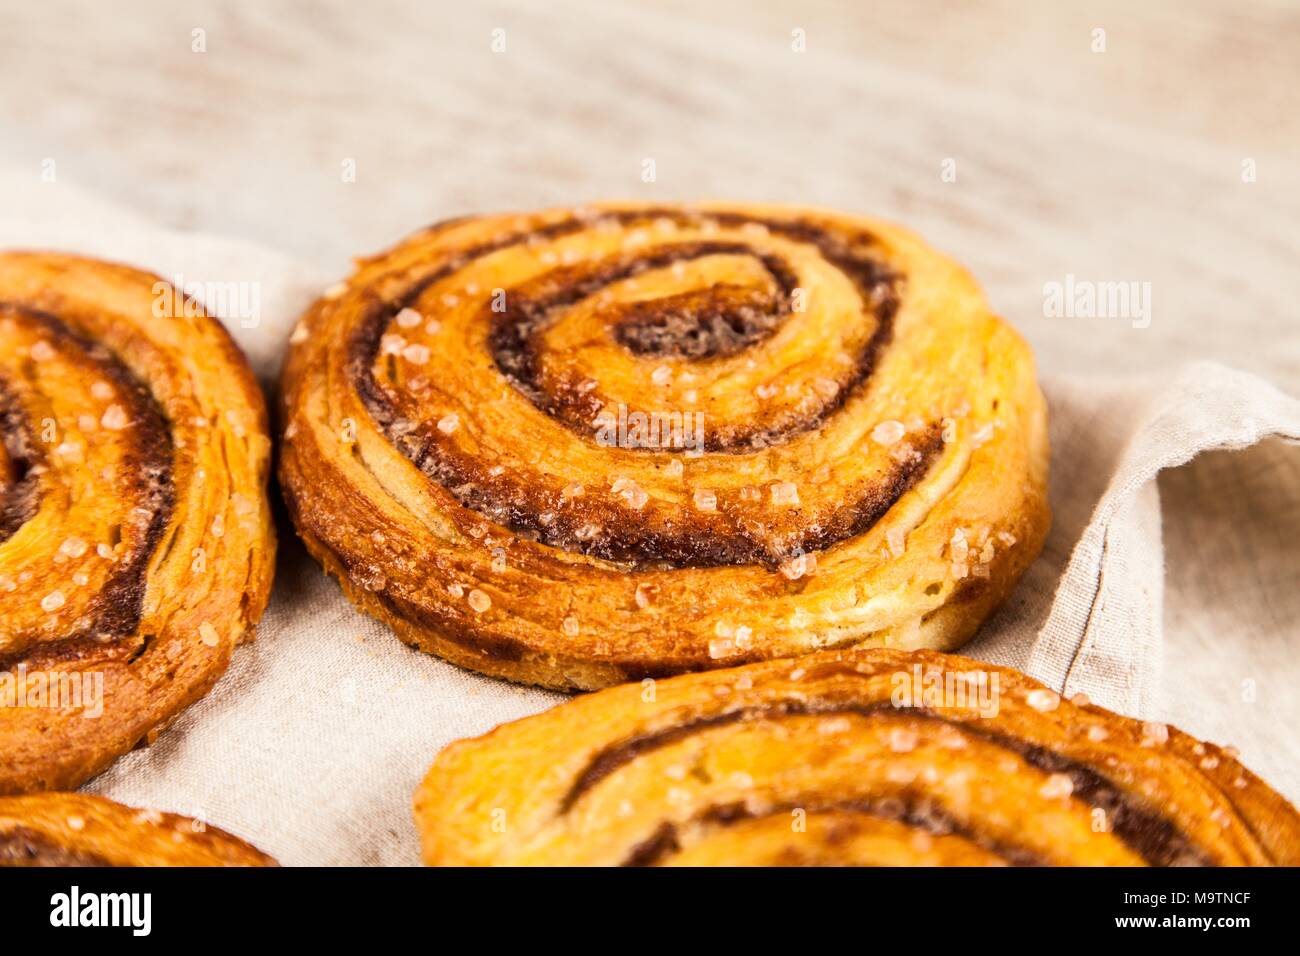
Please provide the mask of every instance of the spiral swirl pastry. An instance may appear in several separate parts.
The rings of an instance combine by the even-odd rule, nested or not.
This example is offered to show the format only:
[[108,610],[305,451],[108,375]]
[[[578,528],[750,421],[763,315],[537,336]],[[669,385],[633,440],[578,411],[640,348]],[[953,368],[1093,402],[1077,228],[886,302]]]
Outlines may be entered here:
[[1067,700],[1018,672],[935,651],[841,650],[607,689],[504,726],[479,739],[455,743],[441,753],[415,796],[415,817],[429,865],[1294,865],[1300,861],[1300,815],[1225,750],[1163,725],[1123,718],[1077,698]]
[[614,206],[453,221],[438,225],[369,260],[313,306],[296,326],[282,384],[286,430],[280,468],[290,514],[310,550],[359,606],[388,623],[405,642],[487,674],[559,688],[582,688],[849,645],[950,648],[968,639],[1037,553],[1047,529],[1045,411],[1026,344],[989,311],[969,275],[904,231],[885,224],[796,208]]
[[270,463],[264,403],[240,352],[220,325],[156,277],[117,265],[59,255],[0,253],[0,675],[0,793],[73,788],[140,742],[152,740],[180,711],[204,694],[226,669],[235,645],[249,636],[267,601],[275,545],[264,488]]
[[276,861],[247,843],[219,829],[189,817],[147,809],[134,809],[104,798],[72,793],[46,793],[0,798],[0,867],[163,866],[277,866]]

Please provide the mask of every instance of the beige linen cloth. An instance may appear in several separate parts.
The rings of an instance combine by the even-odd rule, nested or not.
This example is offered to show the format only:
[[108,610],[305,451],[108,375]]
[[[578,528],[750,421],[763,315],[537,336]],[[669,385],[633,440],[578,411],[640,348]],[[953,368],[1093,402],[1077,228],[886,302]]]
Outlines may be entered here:
[[[1244,761],[1294,801],[1300,793],[1296,635],[1300,609],[1300,448],[1300,403],[1254,377],[1206,361],[1165,377],[1136,380],[1078,376],[1044,381],[1051,408],[1053,530],[1043,555],[965,653],[1027,671],[1067,694],[1079,691],[1121,713],[1176,723],[1193,733],[1240,747]],[[287,864],[413,864],[419,860],[410,796],[437,751],[449,742],[554,706],[562,696],[481,677],[404,647],[380,624],[355,611],[286,528],[280,528],[282,550],[273,597],[254,642],[239,649],[225,678],[152,746],[125,756],[85,789],[132,804],[188,813],[243,836]],[[257,282],[262,319],[253,329],[227,320],[265,385],[273,381],[288,332],[301,309],[336,279],[251,243],[173,232],[60,184],[56,189],[0,173],[0,248],[60,249],[105,257],[189,281]],[[1156,477],[1201,455],[1196,464]]]

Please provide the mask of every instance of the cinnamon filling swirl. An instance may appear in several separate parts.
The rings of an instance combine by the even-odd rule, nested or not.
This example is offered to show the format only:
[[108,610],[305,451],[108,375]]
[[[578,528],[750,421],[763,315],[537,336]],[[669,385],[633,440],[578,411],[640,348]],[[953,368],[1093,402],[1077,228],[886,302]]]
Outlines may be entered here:
[[[646,754],[716,728],[748,721],[779,721],[782,717],[854,715],[883,720],[898,714],[938,722],[995,743],[1041,771],[1068,775],[1075,797],[1105,812],[1112,832],[1152,866],[1204,866],[1212,863],[1208,855],[1179,830],[1176,824],[1151,809],[1093,769],[1052,750],[915,707],[899,708],[888,702],[860,705],[818,700],[790,701],[766,706],[746,708],[708,716],[612,744],[596,755],[576,778],[560,803],[560,813],[569,813],[581,797],[613,773]],[[843,802],[823,806],[800,804],[807,812],[848,811],[902,821],[936,835],[959,833],[1017,865],[1041,865],[1044,861],[1029,851],[987,840],[969,828],[963,828],[931,802],[920,796],[901,800],[892,796],[873,801]],[[667,830],[633,851],[625,865],[650,865],[676,849],[675,828],[668,823]],[[719,827],[754,816],[756,812],[738,806],[712,808],[699,819]],[[777,807],[764,813],[788,812],[789,808]]]
[[905,231],[882,222],[809,209],[710,205],[706,207],[618,206],[471,218],[430,228],[359,264],[353,276],[327,290],[295,327],[284,372],[285,443],[280,465],[289,511],[310,549],[353,599],[414,645],[483,672],[551,686],[592,688],[623,680],[867,642],[906,646],[957,646],[1000,601],[1039,548],[1046,530],[1044,407],[1025,344],[990,312],[967,273]]
[[0,867],[101,867],[113,865],[106,858],[90,853],[71,850],[33,830],[19,826],[0,833]]
[[[427,289],[456,271],[502,250],[557,238],[594,226],[575,217],[466,249],[367,309],[349,342],[349,375],[367,411],[394,447],[465,507],[529,539],[567,551],[639,566],[674,568],[759,564],[774,567],[796,555],[825,548],[865,532],[926,473],[943,446],[938,422],[913,435],[913,451],[873,481],[863,483],[849,499],[811,515],[800,525],[774,535],[764,512],[741,501],[726,502],[718,515],[647,515],[630,521],[626,511],[598,501],[558,504],[554,490],[466,453],[440,433],[441,422],[423,416],[420,404],[381,374],[380,340],[399,314],[416,306]],[[547,371],[544,335],[563,311],[587,300],[600,304],[603,290],[645,273],[716,256],[748,257],[757,260],[764,278],[761,287],[723,285],[646,300],[610,301],[599,315],[611,338],[638,358],[673,357],[691,364],[736,355],[773,335],[790,317],[799,282],[796,270],[778,255],[757,253],[744,243],[690,241],[605,256],[584,264],[558,267],[519,287],[501,291],[500,309],[483,306],[490,357],[505,380],[539,409],[587,439],[593,435],[592,420],[612,401],[594,383]],[[724,212],[691,217],[673,209],[602,213],[600,219],[624,228],[663,220],[697,228],[702,220],[735,228],[752,228],[808,244],[852,281],[872,329],[834,377],[823,376],[796,413],[742,422],[722,421],[707,431],[700,451],[741,455],[784,444],[792,437],[816,429],[868,382],[881,350],[890,341],[901,279],[872,255],[873,236],[810,222],[751,218]]]
[[[78,382],[90,384],[111,403],[101,417],[88,426],[110,432],[124,445],[113,493],[131,506],[122,510],[132,528],[116,527],[112,546],[112,565],[101,588],[90,599],[73,630],[61,638],[40,640],[34,635],[8,633],[0,647],[0,669],[10,669],[19,662],[47,665],[62,660],[75,660],[90,648],[103,657],[108,641],[134,634],[140,622],[148,567],[168,524],[175,499],[172,477],[173,442],[165,414],[143,383],[108,349],[83,337],[54,315],[10,303],[0,302],[0,321],[20,324],[39,354],[78,370]],[[0,419],[10,472],[0,511],[0,540],[9,537],[35,516],[41,505],[40,477],[48,471],[47,453],[22,406],[17,388],[10,384],[0,387]],[[79,554],[93,545],[80,541],[70,547]],[[129,655],[139,648],[121,647],[117,653]],[[87,408],[97,407],[103,401],[85,402]]]
[[6,540],[35,514],[39,504],[39,469],[44,463],[44,452],[28,419],[11,388],[4,380],[0,378],[0,445],[5,453],[0,462],[0,542]]
[[[1015,670],[926,651],[855,649],[825,652],[602,690],[443,749],[416,794],[415,812],[428,864],[515,865],[930,865],[1175,866],[1290,865],[1300,852],[1300,817],[1288,803],[1242,767],[1233,753],[1173,728],[1111,714],[1079,695],[1066,699]],[[509,828],[487,826],[488,818],[509,820]]]

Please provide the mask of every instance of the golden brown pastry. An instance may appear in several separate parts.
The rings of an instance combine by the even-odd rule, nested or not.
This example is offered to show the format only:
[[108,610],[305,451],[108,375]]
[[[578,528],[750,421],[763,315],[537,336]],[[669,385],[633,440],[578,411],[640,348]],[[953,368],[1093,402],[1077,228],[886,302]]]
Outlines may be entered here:
[[1079,699],[1066,700],[1021,673],[942,653],[866,650],[835,651],[605,690],[450,746],[440,754],[415,797],[415,818],[429,865],[816,865],[1069,865],[1252,865],[1300,863],[1300,815],[1223,748],[1199,742],[1174,728],[1121,717]]
[[0,799],[0,866],[277,866],[276,861],[249,844],[221,830],[185,816],[145,809],[134,809],[104,798],[72,793],[42,793]]
[[0,794],[75,787],[143,740],[151,740],[187,706],[202,696],[226,669],[235,645],[249,636],[268,599],[275,545],[265,491],[269,459],[264,403],[243,357],[222,326],[155,277],[123,266],[55,254],[0,253],[0,644]]
[[295,329],[283,381],[285,428],[280,470],[289,510],[307,546],[359,606],[391,625],[403,641],[483,673],[560,688],[585,688],[848,645],[954,648],[969,638],[1039,551],[1048,526],[1046,415],[1027,346],[989,310],[969,274],[904,230],[883,223],[801,208],[720,206],[677,208],[623,206],[458,220],[436,226],[369,260],[313,306]]

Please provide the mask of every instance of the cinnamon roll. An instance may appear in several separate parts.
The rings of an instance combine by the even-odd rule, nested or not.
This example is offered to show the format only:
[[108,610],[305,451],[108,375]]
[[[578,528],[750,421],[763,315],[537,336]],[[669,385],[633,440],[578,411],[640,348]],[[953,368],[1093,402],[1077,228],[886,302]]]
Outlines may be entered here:
[[850,645],[952,648],[967,640],[1037,554],[1048,528],[1046,414],[1026,343],[989,310],[968,274],[902,228],[799,207],[606,207],[444,222],[369,260],[312,306],[294,330],[283,380],[284,443],[279,467],[289,511],[308,548],[360,607],[390,624],[401,640],[468,668],[523,682],[573,690]]
[[1300,863],[1300,815],[1225,750],[1166,726],[1124,718],[1077,698],[1066,700],[1019,672],[933,651],[862,650],[836,651],[603,690],[449,747],[439,755],[415,797],[415,817],[429,865],[1256,865]]
[[117,265],[55,254],[0,253],[0,683],[0,794],[75,787],[142,741],[152,741],[183,709],[203,695],[226,669],[235,645],[249,636],[268,599],[275,545],[265,491],[270,457],[264,403],[241,354],[222,326],[155,276]]
[[151,866],[277,866],[276,861],[244,841],[194,818],[152,810],[131,808],[104,798],[72,793],[42,793],[0,799],[0,867]]

